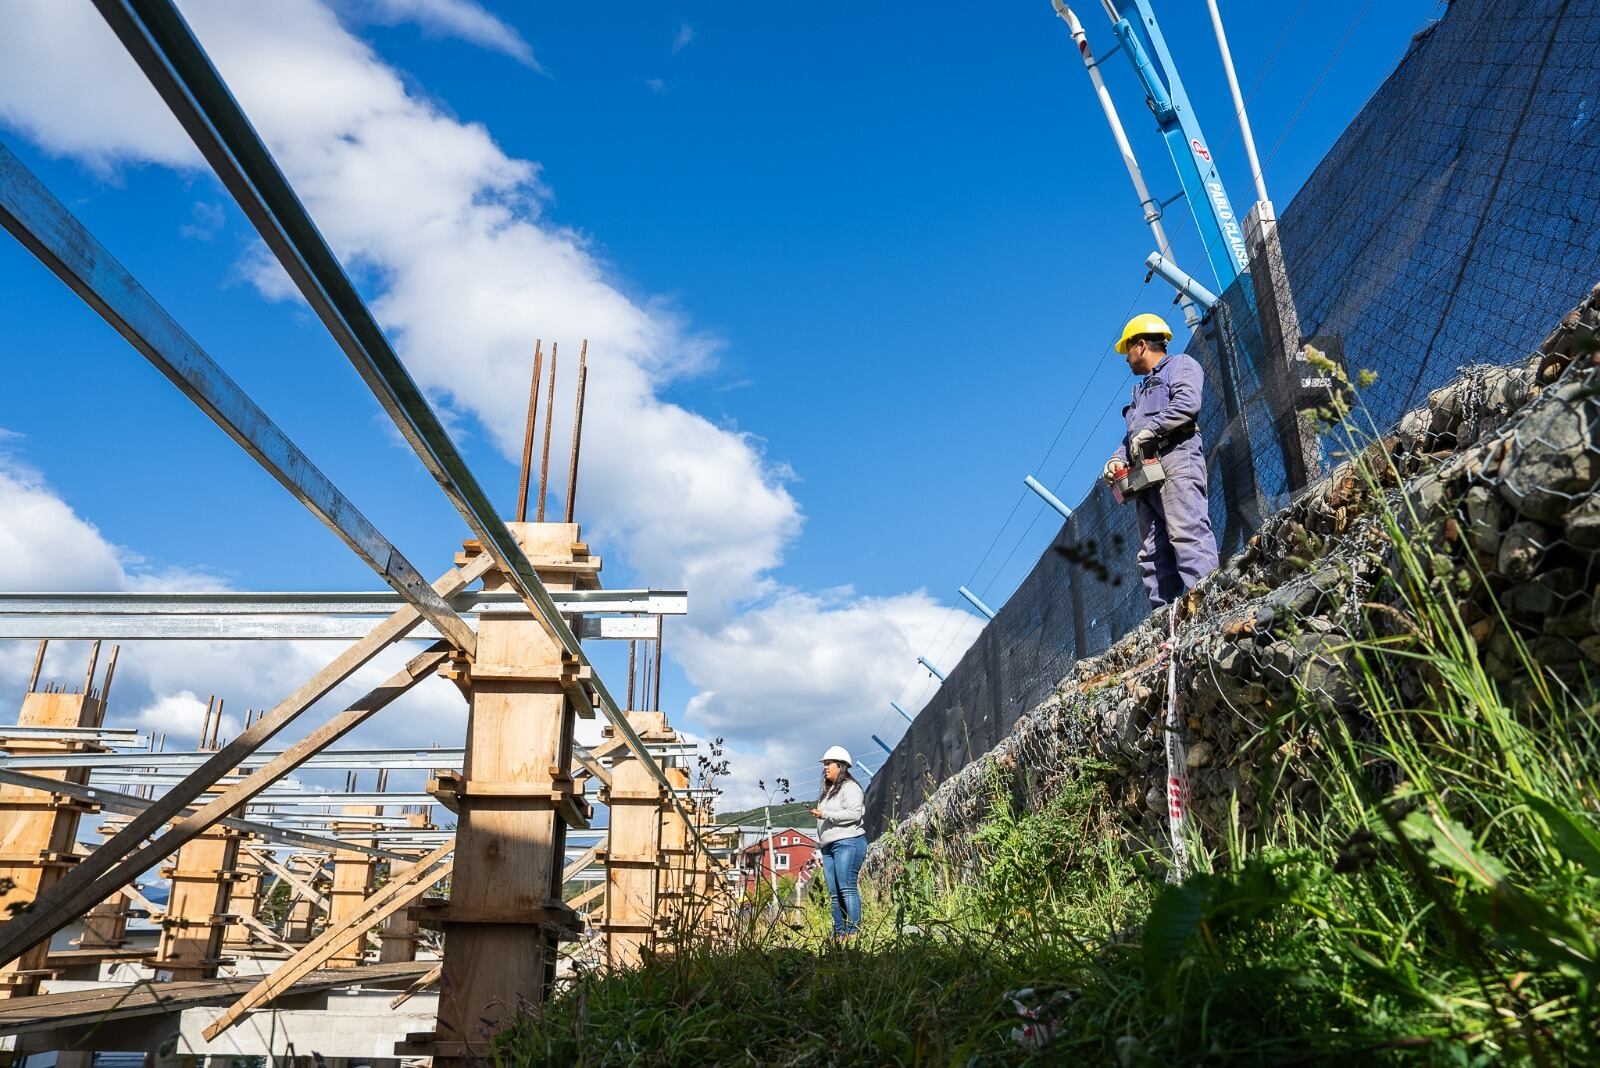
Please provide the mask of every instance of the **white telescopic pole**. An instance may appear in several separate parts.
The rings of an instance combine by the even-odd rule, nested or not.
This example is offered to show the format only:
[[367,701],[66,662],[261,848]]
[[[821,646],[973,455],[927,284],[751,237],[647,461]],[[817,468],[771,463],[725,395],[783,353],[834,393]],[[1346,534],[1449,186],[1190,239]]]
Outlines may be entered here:
[[770,806],[764,806],[764,818],[766,827],[769,881],[774,911],[781,911],[778,901],[778,883],[776,871],[772,824],[770,818]]
[[1230,49],[1219,10],[1217,0],[1207,0],[1210,14],[1241,130],[1258,200],[1265,206],[1264,217],[1271,217],[1271,204],[1264,180],[1263,170],[1258,155]]
[[[1070,7],[1062,0],[1053,0],[1058,16],[1065,22],[1078,49],[1130,178],[1159,251],[1169,262],[1173,259],[1170,244],[1161,220],[1161,208],[1150,192],[1109,91],[1102,78],[1082,25]],[[1191,327],[1199,322],[1200,316],[1192,301],[1185,297],[1180,300],[1187,321]]]

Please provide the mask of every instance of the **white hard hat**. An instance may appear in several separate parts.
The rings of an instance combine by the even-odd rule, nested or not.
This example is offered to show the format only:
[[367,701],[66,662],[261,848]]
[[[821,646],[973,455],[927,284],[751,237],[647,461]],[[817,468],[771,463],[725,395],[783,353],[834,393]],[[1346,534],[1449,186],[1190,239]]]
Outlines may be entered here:
[[853,766],[853,760],[848,751],[843,746],[833,745],[824,753],[819,762],[824,763],[831,761],[840,762],[847,766]]

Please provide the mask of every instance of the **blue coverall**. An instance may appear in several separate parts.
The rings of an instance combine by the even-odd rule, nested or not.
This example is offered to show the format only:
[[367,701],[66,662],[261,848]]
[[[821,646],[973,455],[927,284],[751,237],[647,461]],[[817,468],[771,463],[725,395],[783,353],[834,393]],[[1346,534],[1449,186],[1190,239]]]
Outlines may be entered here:
[[1123,455],[1128,456],[1130,438],[1141,429],[1154,429],[1159,436],[1157,444],[1167,480],[1135,497],[1141,544],[1138,556],[1144,584],[1154,609],[1170,604],[1218,566],[1218,551],[1210,523],[1205,458],[1197,421],[1202,405],[1204,374],[1198,362],[1184,353],[1169,353],[1133,388],[1132,401],[1123,411],[1127,432],[1122,443]]

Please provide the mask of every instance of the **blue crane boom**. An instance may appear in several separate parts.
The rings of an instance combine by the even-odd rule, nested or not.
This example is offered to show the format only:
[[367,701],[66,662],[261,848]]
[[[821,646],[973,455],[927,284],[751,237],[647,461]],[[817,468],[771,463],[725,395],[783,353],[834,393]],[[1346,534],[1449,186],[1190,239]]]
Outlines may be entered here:
[[1176,67],[1149,0],[1128,0],[1137,12],[1138,24],[1119,14],[1111,0],[1101,0],[1113,24],[1112,29],[1147,92],[1148,103],[1164,138],[1221,291],[1250,269],[1242,225],[1234,211]]

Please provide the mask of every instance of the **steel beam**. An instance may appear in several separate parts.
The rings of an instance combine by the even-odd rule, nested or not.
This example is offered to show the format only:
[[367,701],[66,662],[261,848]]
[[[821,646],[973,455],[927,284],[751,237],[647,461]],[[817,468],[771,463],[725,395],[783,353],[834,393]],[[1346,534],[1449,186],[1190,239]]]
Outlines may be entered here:
[[[514,589],[580,666],[593,666],[519,544],[498,513],[259,136],[171,0],[94,0],[97,8],[177,118],[409,444],[475,536],[508,577]],[[620,737],[662,787],[673,788],[597,672],[591,679],[602,712]],[[705,847],[689,813],[673,801],[698,846]]]
[[[191,770],[211,757],[210,751],[151,753],[137,750],[111,753],[59,753],[24,756],[0,755],[0,767],[21,770],[74,768]],[[301,769],[423,770],[460,768],[464,751],[461,747],[440,748],[326,750],[308,757],[298,765]],[[277,758],[282,751],[262,751],[251,754],[236,766],[248,770],[262,766]]]
[[407,560],[160,305],[4,145],[0,143],[0,223],[51,270],[368,565],[456,647],[474,653],[476,635]]
[[[131,815],[142,813],[153,804],[152,800],[103,789],[0,768],[0,782],[62,796],[97,805],[106,810]],[[405,855],[386,850],[280,828],[266,822],[229,817],[218,822],[287,845],[325,850],[350,849],[384,859],[409,859]]]
[[[134,594],[0,594],[0,639],[57,640],[352,640],[365,636],[373,618],[390,613],[404,602],[392,594]],[[622,640],[656,639],[660,634],[660,615],[687,613],[687,596],[677,591],[570,591],[556,596],[557,607],[565,614],[580,615],[579,631],[583,639]],[[451,598],[450,605],[465,616],[528,612],[516,593],[479,593]],[[423,622],[407,635],[407,640],[436,641],[441,637],[434,626]]]
[[[0,593],[0,615],[82,614],[87,615],[312,615],[384,617],[391,614],[403,603],[397,595],[388,591],[307,592],[6,592]],[[562,614],[623,614],[684,615],[689,610],[686,591],[646,589],[557,591],[550,596]],[[471,590],[442,599],[456,612],[463,615],[522,610],[523,599],[515,592]]]

